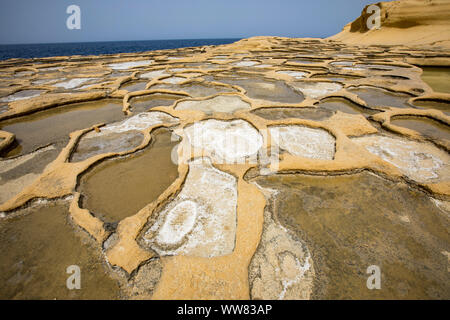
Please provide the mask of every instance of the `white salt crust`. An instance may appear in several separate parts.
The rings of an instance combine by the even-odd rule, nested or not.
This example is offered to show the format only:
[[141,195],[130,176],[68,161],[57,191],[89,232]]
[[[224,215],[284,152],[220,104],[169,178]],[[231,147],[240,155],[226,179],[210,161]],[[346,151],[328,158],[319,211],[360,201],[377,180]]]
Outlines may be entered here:
[[189,255],[203,257],[211,257],[229,254],[234,250],[236,230],[237,186],[237,179],[231,175],[214,168],[208,158],[199,158],[189,162],[189,172],[182,189],[175,199],[170,202],[160,213],[157,220],[144,235],[144,239],[159,255]]
[[10,102],[27,99],[39,96],[44,91],[40,90],[23,90],[12,94],[0,99],[0,102]]
[[448,180],[450,169],[450,156],[445,152],[430,144],[417,142],[404,139],[388,137],[379,135],[373,135],[364,137],[352,138],[352,141],[363,146],[370,152],[376,155],[400,169],[400,171],[411,179],[420,182],[427,182]]
[[134,61],[110,64],[107,66],[114,70],[123,70],[135,67],[137,67],[149,65],[153,63],[153,60],[142,60],[138,61]]
[[66,81],[57,83],[52,86],[61,87],[66,89],[70,89],[75,88],[88,81],[92,80],[96,80],[98,78],[76,78]]
[[282,74],[286,74],[294,78],[299,79],[305,78],[308,74],[309,73],[297,71],[285,70],[283,71],[277,71],[277,73]]
[[171,77],[161,80],[163,82],[173,84],[177,84],[187,80],[187,79],[182,77],[178,77],[172,76],[174,77]]
[[234,66],[243,67],[247,67],[254,66],[259,64],[259,62],[253,61],[241,61],[233,64]]
[[293,155],[298,156],[315,159],[332,160],[335,152],[335,139],[331,134],[324,130],[295,125],[290,125],[288,126],[275,126],[269,128],[270,133],[273,140],[279,147]]
[[141,131],[146,129],[154,125],[165,123],[169,123],[174,124],[178,122],[177,118],[173,117],[166,113],[157,111],[150,112],[143,112],[135,115],[122,121],[112,123],[100,128],[100,132],[92,131],[88,133],[83,137],[90,138],[113,133],[117,133],[135,130]]
[[211,119],[196,123],[186,128],[183,133],[186,137],[186,143],[190,143],[193,147],[207,151],[210,155],[215,163],[243,163],[247,157],[255,157],[259,149],[262,147],[263,141],[262,137],[256,129],[247,122],[243,120],[223,121]]
[[191,101],[189,100],[178,103],[176,107],[177,110],[199,110],[204,112],[208,114],[212,114],[214,112],[219,112],[232,113],[238,110],[243,109],[249,109],[251,108],[250,104],[244,101],[238,96],[225,96],[221,95],[210,99],[198,101]]
[[298,82],[291,85],[296,89],[301,92],[307,97],[317,99],[336,92],[340,91],[343,87],[342,85],[336,83],[326,82]]
[[164,71],[166,70],[155,70],[157,71],[152,71],[144,73],[140,75],[140,78],[148,79],[152,79],[157,78],[161,76],[164,76],[169,75]]

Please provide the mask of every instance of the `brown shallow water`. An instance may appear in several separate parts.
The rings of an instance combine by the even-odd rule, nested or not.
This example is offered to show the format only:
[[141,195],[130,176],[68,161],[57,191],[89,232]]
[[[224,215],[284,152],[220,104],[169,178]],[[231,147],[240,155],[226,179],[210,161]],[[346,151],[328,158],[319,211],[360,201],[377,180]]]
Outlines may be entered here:
[[97,216],[108,222],[116,222],[136,213],[147,204],[155,200],[178,176],[177,166],[171,162],[171,150],[178,142],[171,142],[171,133],[166,130],[160,130],[157,134],[153,135],[155,139],[151,145],[144,150],[130,157],[107,160],[98,165],[81,177],[78,189],[83,196],[82,206],[88,209]]
[[175,84],[158,84],[151,87],[150,89],[164,89],[178,91],[183,91],[187,93],[193,97],[204,97],[226,92],[236,92],[236,89],[230,88],[223,86],[215,86],[211,84],[207,85],[202,83],[189,83],[181,85]]
[[136,98],[132,98],[130,102],[132,107],[133,112],[137,113],[147,111],[152,108],[160,106],[170,106],[176,101],[185,97],[183,96],[172,95],[166,94],[152,94],[137,97]]
[[421,75],[422,80],[428,84],[433,90],[437,92],[450,93],[450,67],[421,67],[423,70],[422,77]]
[[434,120],[424,117],[396,117],[391,119],[391,123],[395,125],[408,128],[416,131],[429,138],[437,140],[445,140],[450,143],[450,128],[444,124],[442,124]]
[[450,115],[450,102],[446,102],[442,100],[415,100],[413,105],[423,108],[428,108],[440,110],[444,112],[445,114]]
[[301,103],[304,99],[302,94],[288,86],[285,82],[266,79],[257,77],[253,78],[222,78],[218,77],[216,81],[240,86],[245,90],[247,96],[253,99],[262,99],[276,102],[289,103]]
[[273,107],[269,108],[262,108],[252,111],[252,113],[265,119],[272,120],[276,120],[290,118],[299,118],[313,120],[325,120],[333,115],[333,111],[328,110],[319,108],[284,108]]
[[95,124],[103,122],[111,122],[123,119],[122,106],[121,101],[103,100],[68,105],[50,109],[14,119],[3,121],[0,125],[1,129],[15,134],[18,145],[5,156],[11,156],[19,154],[26,154],[42,146],[53,143],[61,142],[66,143],[69,139],[69,134],[74,131],[86,128]]
[[[0,262],[0,299],[117,299],[119,295],[119,285],[107,273],[106,268],[103,264],[100,250],[93,245],[91,240],[84,234],[74,228],[68,221],[68,203],[59,202],[40,205],[39,207],[23,209],[19,216],[0,220],[0,248],[2,255]],[[66,273],[66,268],[71,265],[79,265],[81,273],[81,290],[69,290],[66,286],[66,280],[71,275]]]
[[349,89],[349,91],[358,95],[362,99],[371,107],[379,106],[386,107],[411,108],[411,106],[407,102],[412,96],[402,93],[395,93],[385,90],[377,88],[367,87],[361,87],[357,88]]
[[[447,215],[435,206],[428,196],[401,183],[394,183],[365,172],[360,174],[324,177],[295,174],[260,177],[253,180],[262,186],[277,190],[279,192],[272,202],[273,214],[284,226],[296,233],[299,238],[305,241],[311,253],[315,272],[314,285],[312,299],[450,299],[450,277],[447,258],[442,252],[448,250],[450,222]],[[368,290],[366,286],[368,275],[365,270],[371,265],[378,265],[381,270],[381,290]]]
[[354,114],[362,114],[369,115],[375,113],[376,111],[361,107],[343,98],[328,98],[321,101],[318,106],[322,108],[323,108],[334,111],[340,111],[345,113]]
[[135,81],[137,82],[132,81],[124,84],[119,88],[125,90],[132,92],[133,91],[135,91],[144,90],[146,86],[147,82],[145,81]]

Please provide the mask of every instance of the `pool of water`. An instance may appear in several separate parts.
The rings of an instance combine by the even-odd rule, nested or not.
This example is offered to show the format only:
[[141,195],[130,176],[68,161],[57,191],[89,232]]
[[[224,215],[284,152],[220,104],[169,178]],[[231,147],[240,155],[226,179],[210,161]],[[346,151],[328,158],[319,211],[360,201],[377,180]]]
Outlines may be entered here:
[[363,100],[371,107],[380,106],[387,107],[408,108],[413,107],[407,103],[408,99],[413,96],[407,94],[401,93],[395,93],[384,90],[379,88],[365,87],[359,87],[347,90],[359,96]]
[[[369,173],[327,177],[303,175],[275,175],[256,178],[254,181],[263,187],[278,191],[269,202],[273,217],[277,218],[283,226],[289,229],[305,242],[311,253],[315,275],[312,299],[448,299],[450,292],[447,269],[448,265],[447,257],[441,253],[446,250],[450,239],[448,233],[449,223],[443,212],[438,209],[428,196],[401,183],[394,183]],[[366,283],[368,276],[365,271],[372,265],[378,265],[381,270],[381,290],[368,290]]]
[[147,84],[147,82],[145,81],[138,81],[136,82],[132,81],[124,84],[119,88],[130,92],[144,90]]
[[391,119],[391,123],[395,125],[411,129],[416,131],[420,133],[426,137],[433,139],[447,141],[447,143],[450,143],[450,128],[446,125],[426,117],[412,117],[408,116],[406,117],[396,117]]
[[217,86],[199,83],[191,83],[189,84],[180,85],[172,84],[160,84],[152,86],[150,89],[165,89],[177,91],[183,91],[189,94],[193,97],[204,97],[220,93],[229,92],[235,92],[238,91],[232,88],[228,88],[223,86]]
[[133,98],[129,101],[132,107],[132,111],[136,113],[147,111],[155,107],[162,106],[170,106],[176,101],[180,99],[185,98],[184,96],[164,94],[149,94],[151,95],[146,95]]
[[38,112],[17,118],[4,121],[0,123],[1,129],[15,134],[17,143],[15,148],[7,152],[5,156],[10,156],[28,153],[42,146],[53,143],[66,143],[69,139],[69,133],[78,130],[89,127],[97,123],[117,121],[124,118],[121,101],[107,100],[89,102],[66,105]]
[[[28,208],[20,210],[20,215],[10,218],[0,220],[0,249],[2,253],[2,259],[0,259],[0,299],[119,299],[119,285],[108,274],[103,262],[101,251],[92,242],[87,236],[74,228],[68,220],[68,203],[61,202],[47,203],[34,208]],[[72,265],[80,266],[81,276],[81,290],[69,290],[66,286],[66,281],[70,275],[65,270]]]
[[274,107],[270,108],[263,108],[257,109],[251,112],[258,116],[270,120],[276,120],[290,118],[299,118],[318,121],[327,119],[332,116],[334,112],[326,109],[318,108],[291,108]]
[[366,108],[360,107],[346,99],[342,98],[328,98],[321,101],[318,106],[325,109],[335,111],[340,111],[345,113],[354,114],[359,114],[370,115],[375,113],[378,111],[371,110]]
[[414,100],[414,105],[421,108],[428,108],[440,110],[444,112],[445,114],[450,115],[450,102],[445,101],[441,100]]
[[423,71],[421,78],[426,83],[435,91],[437,92],[450,93],[450,67],[421,67]]
[[277,102],[288,103],[301,103],[304,99],[303,95],[299,92],[291,88],[282,81],[276,81],[260,78],[247,78],[243,77],[241,78],[217,78],[216,81],[240,86],[245,90],[247,96],[253,99],[260,99]]
[[176,143],[171,141],[171,133],[166,130],[161,130],[154,135],[155,139],[151,145],[140,152],[128,157],[106,160],[93,168],[81,177],[78,189],[83,196],[82,207],[89,209],[93,214],[108,222],[117,222],[136,213],[143,207],[156,199],[178,176],[177,166],[171,162],[171,152]]

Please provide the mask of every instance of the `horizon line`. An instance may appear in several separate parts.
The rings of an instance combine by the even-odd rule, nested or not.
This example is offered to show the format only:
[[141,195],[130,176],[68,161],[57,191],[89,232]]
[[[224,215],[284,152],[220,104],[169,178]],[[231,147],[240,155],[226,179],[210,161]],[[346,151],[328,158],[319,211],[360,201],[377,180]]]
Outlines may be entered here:
[[241,39],[250,38],[248,37],[219,37],[217,38],[184,38],[162,39],[157,39],[135,40],[109,40],[91,41],[87,41],[65,42],[43,42],[21,43],[0,43],[0,46],[17,45],[28,45],[51,44],[64,44],[87,43],[110,42],[133,42],[156,41],[164,41],[191,40],[220,40]]

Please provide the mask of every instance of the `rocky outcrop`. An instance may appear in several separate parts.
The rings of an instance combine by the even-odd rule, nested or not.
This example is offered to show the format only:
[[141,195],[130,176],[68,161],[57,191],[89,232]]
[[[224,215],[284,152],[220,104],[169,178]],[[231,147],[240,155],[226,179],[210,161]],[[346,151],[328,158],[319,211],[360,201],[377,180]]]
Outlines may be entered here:
[[381,2],[374,4],[380,8],[380,21],[379,28],[368,28],[375,17],[375,12],[370,10],[370,4],[363,9],[360,17],[345,26],[341,32],[328,39],[339,40],[348,44],[377,45],[382,45],[433,46],[446,48],[450,47],[450,0],[399,0],[401,1]]

